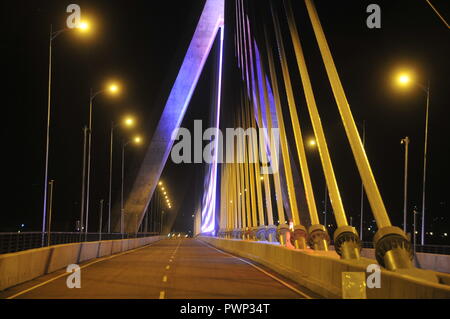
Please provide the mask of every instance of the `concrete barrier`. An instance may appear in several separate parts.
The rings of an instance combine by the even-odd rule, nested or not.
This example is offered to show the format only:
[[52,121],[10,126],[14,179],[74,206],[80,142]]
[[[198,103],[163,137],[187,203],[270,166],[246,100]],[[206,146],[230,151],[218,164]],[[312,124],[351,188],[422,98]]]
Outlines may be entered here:
[[45,274],[47,269],[47,266],[50,254],[50,249],[46,247],[32,250],[0,255],[0,290],[2,290],[22,282],[28,281]]
[[46,273],[49,273],[58,270],[67,266],[67,265],[74,264],[78,263],[78,258],[80,253],[81,245],[80,243],[74,243],[72,244],[67,244],[51,246],[49,248],[51,251],[48,265]]
[[[323,252],[308,250],[296,250],[268,243],[209,237],[197,237],[200,239],[218,248],[255,261],[275,271],[326,298],[342,298],[342,272],[363,272],[369,275],[366,271],[368,265],[377,263],[374,259],[362,258],[357,262],[341,260],[335,252]],[[450,298],[450,286],[443,284],[450,282],[450,275],[434,272],[439,279],[441,283],[434,283],[418,279],[414,277],[381,269],[381,288],[366,289],[367,298]]]
[[[417,252],[416,255],[416,264],[419,268],[437,271],[437,272],[450,273],[450,255],[438,254],[425,253]],[[362,248],[361,255],[367,258],[375,259],[375,253],[373,248]]]
[[129,240],[127,239],[123,240],[122,241],[122,252],[127,251],[128,249]]
[[98,257],[102,257],[111,255],[112,253],[113,240],[109,240],[107,241],[101,241],[100,244],[99,248]]
[[122,248],[123,240],[113,240],[112,243],[112,254],[115,254],[123,251]]
[[144,238],[121,240],[114,240],[57,245],[48,247],[27,250],[14,253],[0,254],[0,291],[36,278],[48,273],[67,267],[70,264],[74,264],[93,259],[97,257],[102,257],[143,246],[165,238],[164,236],[153,236]]
[[96,241],[98,242],[85,242],[81,243],[81,247],[80,254],[78,260],[78,262],[82,262],[93,259],[98,257],[99,249],[100,242]]

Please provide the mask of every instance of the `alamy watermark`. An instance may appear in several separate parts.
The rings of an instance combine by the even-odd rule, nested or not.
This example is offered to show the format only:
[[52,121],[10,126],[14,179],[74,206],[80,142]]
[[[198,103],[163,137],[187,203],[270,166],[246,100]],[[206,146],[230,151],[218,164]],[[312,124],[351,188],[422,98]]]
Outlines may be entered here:
[[[181,127],[174,130],[171,136],[172,140],[176,141],[172,147],[171,156],[172,161],[177,164],[182,163],[201,163],[205,162],[210,164],[215,162],[220,163],[260,163],[261,174],[273,174],[278,172],[280,135],[278,127],[270,130],[266,128],[261,128],[257,129],[252,127],[246,129],[242,128],[226,128],[225,135],[220,129],[213,127],[208,128],[203,131],[202,120],[194,120],[194,130],[193,134],[186,128]],[[204,141],[208,142],[203,148]]]

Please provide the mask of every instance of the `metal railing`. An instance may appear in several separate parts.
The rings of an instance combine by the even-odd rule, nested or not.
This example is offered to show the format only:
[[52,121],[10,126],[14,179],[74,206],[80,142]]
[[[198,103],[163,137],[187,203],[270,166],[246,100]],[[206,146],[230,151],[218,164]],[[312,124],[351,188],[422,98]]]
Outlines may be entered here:
[[[77,232],[51,232],[50,237],[50,245],[67,244],[67,243],[88,242],[103,240],[124,239],[137,238],[157,235],[160,233],[154,232],[139,233],[133,234],[123,233],[86,233],[88,234]],[[0,234],[0,254],[22,251],[24,250],[42,247],[42,232],[4,232]],[[44,246],[48,246],[48,233],[44,233]]]

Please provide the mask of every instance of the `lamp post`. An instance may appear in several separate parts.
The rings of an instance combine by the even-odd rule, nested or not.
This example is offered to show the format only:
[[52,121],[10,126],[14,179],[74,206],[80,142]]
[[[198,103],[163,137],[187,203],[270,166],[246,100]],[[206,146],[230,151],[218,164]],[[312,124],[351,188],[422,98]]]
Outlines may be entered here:
[[136,144],[140,144],[141,143],[141,139],[138,135],[134,138],[126,142],[123,139],[122,146],[122,158],[121,179],[121,201],[120,199],[121,205],[121,230],[122,238],[123,240],[124,228],[124,176],[125,150],[126,146],[132,142]]
[[401,86],[406,87],[412,84],[420,88],[426,95],[425,125],[424,140],[423,166],[422,194],[422,208],[421,231],[421,245],[425,245],[425,220],[426,198],[426,179],[427,157],[428,131],[429,121],[429,111],[430,89],[430,82],[428,81],[426,86],[420,83],[415,81],[409,73],[400,73],[397,78],[397,83]]
[[426,108],[425,131],[424,144],[423,167],[423,184],[422,189],[423,187],[422,202],[422,211],[421,234],[421,245],[423,246],[425,243],[425,217],[426,185],[426,175],[427,153],[428,132],[429,110],[430,88],[429,81],[427,87],[420,85],[421,89],[425,91],[426,95]]
[[85,186],[86,161],[87,141],[87,126],[85,125],[83,129],[83,149],[82,170],[82,181],[81,198],[81,202],[80,223],[80,242],[83,231],[84,223],[84,216],[85,196]]
[[[109,169],[109,191],[108,212],[108,233],[112,232],[111,231],[111,219],[112,199],[111,201],[112,195],[112,179],[113,157],[113,151],[114,129],[120,124],[116,124],[112,121],[111,120],[110,137],[110,148]],[[134,119],[130,117],[126,117],[124,121],[124,124],[129,127],[133,125],[134,125]]]
[[50,196],[49,207],[49,211],[48,230],[48,241],[47,245],[50,246],[51,242],[51,229],[52,215],[53,197],[54,180],[52,180],[49,182],[50,188]]
[[407,135],[405,138],[401,139],[401,144],[405,144],[405,149],[404,170],[404,207],[403,230],[406,234],[407,230],[407,226],[406,228],[407,222],[407,191],[408,171],[408,155],[410,139]]
[[414,257],[415,259],[416,251],[416,232],[417,234],[416,227],[416,217],[418,213],[417,208],[418,207],[414,207],[413,212],[413,218],[414,216],[413,225],[413,249]]
[[[53,41],[61,34],[71,29],[65,28],[57,31],[53,31],[53,27],[54,26],[50,25],[49,42],[49,50],[48,71],[47,112],[46,138],[45,155],[44,183],[43,206],[42,234],[41,246],[44,246],[44,238],[46,227],[47,203],[47,194],[48,178],[49,156],[50,132],[51,108],[51,91],[52,69],[52,51]],[[82,22],[77,28],[82,31],[85,31],[89,29],[89,25],[85,22]]]
[[102,226],[103,210],[103,205],[104,201],[102,198],[100,201],[99,218],[100,219],[99,222],[99,241],[101,241],[102,237]]
[[112,94],[116,94],[120,88],[115,84],[111,84],[107,89],[101,90],[94,93],[92,89],[90,90],[89,109],[89,123],[88,130],[87,163],[86,198],[86,221],[85,234],[85,238],[87,238],[88,229],[89,211],[90,187],[91,160],[92,142],[92,130],[93,124],[92,117],[93,101],[98,95],[103,93],[108,92]]

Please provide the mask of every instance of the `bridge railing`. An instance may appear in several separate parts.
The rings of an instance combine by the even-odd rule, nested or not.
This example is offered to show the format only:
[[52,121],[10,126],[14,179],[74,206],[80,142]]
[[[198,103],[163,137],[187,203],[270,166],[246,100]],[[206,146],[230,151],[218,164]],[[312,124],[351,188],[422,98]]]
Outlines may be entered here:
[[[158,232],[145,232],[133,234],[123,233],[86,233],[88,234],[77,232],[51,232],[50,237],[50,245],[67,244],[67,243],[88,242],[103,240],[124,239],[134,238],[158,235]],[[0,254],[22,251],[24,250],[43,247],[42,244],[42,232],[4,232],[0,234]],[[48,246],[48,233],[44,233],[44,246]]]

